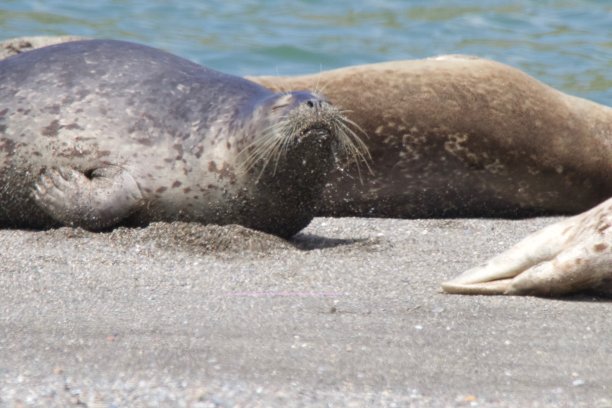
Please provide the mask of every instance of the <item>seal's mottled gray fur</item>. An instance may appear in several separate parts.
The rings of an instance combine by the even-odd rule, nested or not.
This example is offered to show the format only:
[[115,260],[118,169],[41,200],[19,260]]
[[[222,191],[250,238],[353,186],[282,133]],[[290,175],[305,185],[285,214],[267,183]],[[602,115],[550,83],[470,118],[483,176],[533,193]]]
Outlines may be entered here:
[[[73,225],[95,230],[122,224],[140,225],[159,220],[176,220],[223,224],[236,223],[284,236],[295,234],[311,220],[327,173],[334,164],[335,133],[330,123],[340,114],[318,96],[305,92],[276,94],[252,82],[212,70],[156,49],[120,41],[92,40],[54,45],[7,58],[0,63],[0,226],[44,228],[59,225]],[[280,153],[273,157],[274,164],[264,162],[270,157],[249,156],[249,149],[256,149],[258,138],[286,137]],[[293,125],[279,130],[276,125],[282,121]],[[241,162],[250,159],[249,166],[241,168]]]

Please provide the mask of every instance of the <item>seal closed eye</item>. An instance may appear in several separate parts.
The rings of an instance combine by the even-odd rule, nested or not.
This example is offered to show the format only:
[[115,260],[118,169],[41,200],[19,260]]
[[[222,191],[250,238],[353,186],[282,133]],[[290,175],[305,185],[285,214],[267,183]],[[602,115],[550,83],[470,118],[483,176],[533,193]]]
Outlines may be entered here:
[[77,226],[92,230],[108,229],[118,225],[143,225],[155,221],[189,221],[220,224],[234,223],[287,237],[305,227],[313,217],[328,174],[334,166],[340,151],[364,158],[367,152],[338,109],[316,94],[302,91],[276,94],[250,81],[215,71],[153,48],[120,41],[93,40],[66,43],[42,48],[0,61],[0,227],[46,228],[64,225]]

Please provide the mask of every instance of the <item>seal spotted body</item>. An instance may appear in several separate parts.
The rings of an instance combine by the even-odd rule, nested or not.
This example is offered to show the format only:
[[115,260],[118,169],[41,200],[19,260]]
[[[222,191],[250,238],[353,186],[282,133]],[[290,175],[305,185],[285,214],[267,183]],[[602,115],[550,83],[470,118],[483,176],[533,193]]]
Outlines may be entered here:
[[143,225],[153,221],[191,221],[220,224],[234,223],[287,237],[305,227],[313,217],[328,173],[335,164],[335,148],[354,150],[355,136],[350,134],[339,111],[320,97],[308,92],[274,93],[252,82],[212,70],[153,48],[119,41],[92,40],[72,42],[42,48],[0,60],[0,226],[39,228],[68,225],[94,230],[111,228],[117,225]]
[[354,168],[346,167],[335,170],[323,194],[324,202],[318,214],[329,216],[371,216],[409,218],[422,217],[521,217],[548,214],[575,214],[594,206],[612,195],[612,108],[561,93],[514,68],[492,61],[472,57],[446,56],[421,60],[389,62],[343,68],[312,75],[288,77],[248,77],[272,90],[319,89],[333,103],[346,110],[348,118],[357,123],[367,135],[364,139],[372,156],[371,173],[361,173],[361,179]]

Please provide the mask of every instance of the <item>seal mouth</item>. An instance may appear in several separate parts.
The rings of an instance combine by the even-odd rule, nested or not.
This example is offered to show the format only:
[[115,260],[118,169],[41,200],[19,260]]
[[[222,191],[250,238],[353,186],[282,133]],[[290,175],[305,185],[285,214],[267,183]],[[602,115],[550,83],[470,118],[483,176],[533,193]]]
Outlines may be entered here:
[[332,133],[332,128],[325,126],[316,126],[304,129],[297,134],[297,141],[300,142],[304,141],[306,139],[314,137],[320,140],[326,140],[331,137]]

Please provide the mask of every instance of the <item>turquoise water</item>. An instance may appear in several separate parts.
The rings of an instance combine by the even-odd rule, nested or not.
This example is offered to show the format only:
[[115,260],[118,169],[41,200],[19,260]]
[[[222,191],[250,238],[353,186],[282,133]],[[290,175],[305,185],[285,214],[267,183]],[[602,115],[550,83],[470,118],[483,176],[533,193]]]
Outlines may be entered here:
[[277,1],[194,1],[122,0],[81,1],[69,0],[0,0],[0,39],[29,35],[60,35],[67,34],[131,40],[159,47],[206,65],[234,74],[295,74],[313,72],[342,66],[398,59],[413,59],[448,53],[472,54],[493,59],[519,67],[545,82],[569,93],[612,106],[612,1],[606,0],[442,1],[367,0],[346,2],[329,0]]

